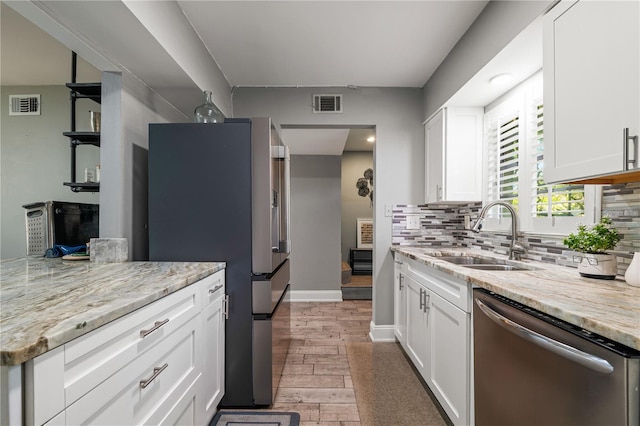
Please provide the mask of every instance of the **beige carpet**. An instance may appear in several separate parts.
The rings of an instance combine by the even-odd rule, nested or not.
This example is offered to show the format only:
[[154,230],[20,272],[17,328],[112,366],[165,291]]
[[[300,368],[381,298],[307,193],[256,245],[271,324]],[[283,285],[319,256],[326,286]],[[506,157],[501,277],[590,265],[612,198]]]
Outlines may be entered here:
[[447,425],[435,404],[405,357],[397,343],[346,343],[346,349],[360,418],[362,426],[397,425],[409,425],[440,426]]

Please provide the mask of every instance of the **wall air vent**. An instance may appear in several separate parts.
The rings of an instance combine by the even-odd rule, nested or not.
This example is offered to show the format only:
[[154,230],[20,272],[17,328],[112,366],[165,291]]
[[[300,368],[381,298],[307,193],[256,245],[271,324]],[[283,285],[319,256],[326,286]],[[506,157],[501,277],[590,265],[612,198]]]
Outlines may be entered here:
[[9,95],[9,101],[10,105],[9,114],[10,116],[27,115],[40,115],[40,94],[25,94],[23,95]]
[[313,94],[313,113],[342,113],[342,95],[338,94]]

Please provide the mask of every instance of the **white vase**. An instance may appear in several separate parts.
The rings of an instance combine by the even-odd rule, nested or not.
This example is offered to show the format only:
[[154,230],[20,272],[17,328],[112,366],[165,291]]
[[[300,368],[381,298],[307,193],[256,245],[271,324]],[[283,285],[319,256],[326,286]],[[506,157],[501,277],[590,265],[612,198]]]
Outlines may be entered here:
[[632,286],[640,287],[640,252],[635,252],[631,262],[625,274],[625,279],[626,283]]
[[578,271],[581,276],[589,278],[606,279],[615,279],[617,272],[617,260],[615,254],[599,254],[583,253],[579,256],[580,262],[578,266]]

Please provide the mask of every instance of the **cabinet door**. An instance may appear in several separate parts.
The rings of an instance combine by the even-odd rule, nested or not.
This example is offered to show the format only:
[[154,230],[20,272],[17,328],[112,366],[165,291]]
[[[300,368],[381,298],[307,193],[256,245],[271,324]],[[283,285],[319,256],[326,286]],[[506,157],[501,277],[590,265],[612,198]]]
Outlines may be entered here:
[[[638,135],[640,131],[640,20],[640,3],[636,1],[581,1],[577,2],[562,2],[551,10],[544,18],[544,90],[545,128],[544,175],[547,183],[567,181],[624,171],[623,152],[627,142],[623,140],[623,128],[629,128],[630,135]],[[631,148],[630,157],[638,156]]]
[[482,141],[484,108],[475,108],[447,107],[446,112],[446,135],[444,147],[445,168],[444,173],[444,201],[473,201],[482,199]]
[[394,279],[394,333],[400,344],[406,349],[406,334],[407,314],[406,310],[407,298],[407,293],[405,279],[402,269],[402,258],[395,258]]
[[201,383],[201,392],[202,396],[201,401],[203,405],[202,411],[204,416],[200,424],[208,424],[216,413],[218,405],[224,394],[225,367],[224,347],[225,349],[225,329],[224,308],[225,292],[220,290],[217,294],[217,298],[206,307],[201,314],[201,318],[203,325],[202,343],[203,351],[202,355],[203,363],[203,373]]
[[429,297],[428,309],[430,320],[428,329],[429,339],[429,364],[427,365],[426,378],[427,383],[451,420],[454,425],[469,425],[469,414],[470,394],[469,390],[470,372],[470,315],[461,310],[431,291]]
[[[66,408],[66,424],[114,425],[145,424],[158,424],[156,419],[165,417],[165,413],[171,413],[176,405],[199,377],[200,373],[196,366],[196,336],[199,332],[198,322],[199,316],[186,323],[173,333],[165,337],[151,350],[146,352],[118,371],[97,387]],[[145,386],[142,381],[149,382]]]
[[425,202],[434,202],[441,201],[443,197],[444,155],[445,133],[445,117],[444,110],[439,110],[425,125]]
[[407,296],[407,315],[406,338],[406,350],[414,365],[426,380],[425,373],[427,363],[428,349],[428,338],[427,334],[428,318],[428,309],[425,308],[425,301],[428,297],[427,290],[409,276],[404,276],[404,282],[406,286]]

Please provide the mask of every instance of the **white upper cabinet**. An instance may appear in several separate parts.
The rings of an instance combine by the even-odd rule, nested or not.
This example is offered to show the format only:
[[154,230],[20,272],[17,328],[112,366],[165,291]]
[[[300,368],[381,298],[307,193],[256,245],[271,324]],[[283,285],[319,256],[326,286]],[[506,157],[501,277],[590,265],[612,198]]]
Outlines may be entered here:
[[[637,139],[631,138],[640,134],[640,2],[636,1],[562,1],[544,17],[544,104],[545,112],[544,135],[544,175],[547,183],[563,182],[640,170],[638,160]],[[623,137],[624,129],[628,129],[629,137]]]
[[482,194],[482,140],[483,108],[470,108],[448,107],[439,111],[428,120],[425,125],[425,202],[452,201],[474,201],[481,200]]

